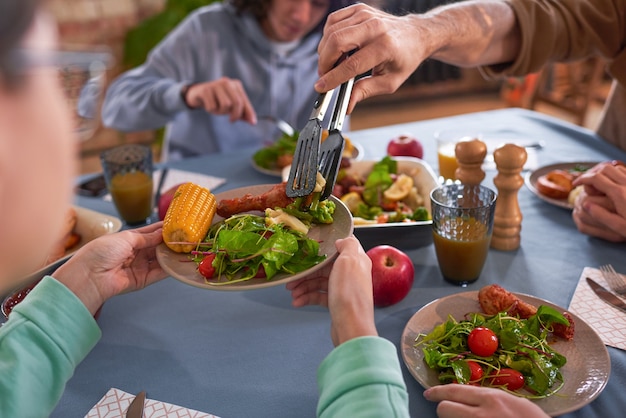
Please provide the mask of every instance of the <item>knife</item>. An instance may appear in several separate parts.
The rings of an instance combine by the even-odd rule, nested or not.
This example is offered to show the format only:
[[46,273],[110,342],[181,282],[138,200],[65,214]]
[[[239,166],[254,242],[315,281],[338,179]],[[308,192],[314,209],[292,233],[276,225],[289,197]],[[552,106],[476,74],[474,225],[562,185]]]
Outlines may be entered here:
[[596,295],[600,297],[604,301],[613,306],[626,312],[626,303],[621,299],[605,288],[587,276],[586,280],[589,285]]
[[143,418],[144,405],[146,397],[146,391],[140,391],[135,398],[131,403],[128,408],[126,414],[126,418]]

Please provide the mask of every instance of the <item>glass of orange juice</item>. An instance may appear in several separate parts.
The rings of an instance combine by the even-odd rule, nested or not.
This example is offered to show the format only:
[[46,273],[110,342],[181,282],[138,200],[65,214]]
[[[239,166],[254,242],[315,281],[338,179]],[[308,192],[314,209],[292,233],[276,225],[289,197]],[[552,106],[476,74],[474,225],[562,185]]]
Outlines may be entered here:
[[153,212],[153,164],[151,147],[133,144],[116,147],[102,152],[100,157],[108,189],[119,214],[126,224],[130,226],[142,225],[149,222]]
[[464,140],[481,139],[482,135],[478,133],[472,132],[465,129],[446,129],[435,132],[435,138],[437,142],[437,148],[439,171],[440,176],[445,180],[452,180],[456,179],[455,172],[458,167],[458,165],[455,153],[455,147],[457,143]]
[[471,186],[455,183],[448,183],[434,189],[431,193],[431,206],[433,235],[434,245],[440,270],[445,280],[452,283],[463,286],[476,281],[479,277],[486,260],[492,234],[495,207],[497,196],[495,192],[489,188],[481,185]]

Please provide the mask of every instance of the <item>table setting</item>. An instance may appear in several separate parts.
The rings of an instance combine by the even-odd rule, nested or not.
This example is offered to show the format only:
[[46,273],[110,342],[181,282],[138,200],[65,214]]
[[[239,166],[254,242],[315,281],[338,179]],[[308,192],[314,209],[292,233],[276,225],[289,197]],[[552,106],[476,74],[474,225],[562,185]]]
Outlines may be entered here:
[[[106,302],[98,319],[103,335],[96,347],[77,368],[52,416],[121,417],[132,400],[141,390],[148,393],[144,412],[154,405],[175,405],[189,415],[147,414],[143,416],[257,416],[277,417],[314,416],[318,395],[315,376],[320,363],[332,349],[328,311],[320,307],[293,308],[282,278],[277,283],[215,289],[193,280],[194,266],[189,262],[183,275],[180,262],[164,251],[158,259],[172,277],[138,292],[118,296]],[[579,323],[574,347],[581,347],[567,352],[573,362],[563,370],[567,383],[545,410],[553,416],[578,417],[620,416],[626,403],[621,394],[626,381],[626,313],[608,305],[594,294],[586,280],[587,276],[608,288],[599,266],[611,263],[617,271],[626,274],[625,247],[578,233],[568,206],[554,204],[538,195],[529,179],[552,165],[587,161],[626,160],[626,153],[603,141],[591,131],[536,112],[519,109],[504,109],[388,126],[344,133],[359,151],[359,162],[378,161],[386,155],[388,140],[406,134],[418,139],[423,147],[423,161],[429,172],[438,173],[436,133],[450,126],[472,133],[479,132],[489,145],[490,156],[499,141],[533,146],[530,159],[519,174],[526,179],[517,196],[522,217],[519,247],[510,251],[489,249],[477,279],[463,281],[463,287],[443,278],[432,239],[410,246],[397,234],[368,235],[368,246],[399,243],[414,265],[414,281],[406,297],[393,305],[375,309],[375,320],[380,335],[396,345],[408,391],[411,416],[434,417],[436,405],[423,399],[424,380],[418,377],[415,358],[407,359],[408,329],[437,325],[423,322],[424,309],[495,283],[529,301],[544,303],[571,312]],[[274,173],[265,173],[254,166],[254,150],[198,157],[154,166],[153,182],[159,183],[160,173],[167,170],[163,190],[185,181],[205,181],[216,196],[230,197],[250,188],[262,188],[281,181]],[[111,216],[119,215],[110,198],[77,195],[74,205]],[[493,166],[486,165],[482,185],[495,191]],[[358,231],[347,216],[338,226],[341,236]],[[573,371],[579,364],[585,366],[585,377]],[[420,228],[431,233],[430,221]],[[323,237],[335,237],[336,232],[324,232]],[[114,412],[104,413],[109,403]]]

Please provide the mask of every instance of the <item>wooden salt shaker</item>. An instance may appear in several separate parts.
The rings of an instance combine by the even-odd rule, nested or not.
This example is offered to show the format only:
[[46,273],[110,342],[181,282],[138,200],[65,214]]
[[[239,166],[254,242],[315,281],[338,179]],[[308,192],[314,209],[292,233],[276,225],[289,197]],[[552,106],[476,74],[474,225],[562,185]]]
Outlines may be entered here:
[[482,165],[487,153],[487,147],[485,143],[480,140],[475,138],[470,140],[464,140],[457,143],[455,147],[455,153],[458,163],[458,167],[455,172],[455,176],[462,184],[471,185],[479,185],[485,177],[485,173],[482,168]]
[[517,249],[520,245],[520,237],[522,216],[518,201],[518,192],[524,181],[520,173],[527,159],[527,153],[525,148],[512,144],[505,144],[494,151],[494,159],[498,172],[493,181],[498,190],[498,194],[495,212],[491,248],[507,251]]

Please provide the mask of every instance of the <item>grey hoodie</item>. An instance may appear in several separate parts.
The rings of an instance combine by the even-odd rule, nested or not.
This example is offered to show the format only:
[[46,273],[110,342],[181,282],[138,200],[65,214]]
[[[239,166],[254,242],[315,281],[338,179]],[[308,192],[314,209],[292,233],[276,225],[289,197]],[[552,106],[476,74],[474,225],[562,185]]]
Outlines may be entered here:
[[231,123],[228,115],[212,115],[201,109],[189,110],[179,94],[183,85],[228,77],[241,81],[258,117],[269,116],[283,119],[299,130],[303,128],[309,117],[317,95],[313,86],[318,77],[317,73],[319,33],[312,33],[301,40],[290,53],[280,55],[275,45],[270,42],[253,16],[246,14],[238,16],[232,6],[226,3],[218,3],[195,10],[159,44],[152,50],[144,64],[121,75],[109,86],[103,105],[102,115],[105,126],[128,132],[153,129],[167,125],[166,136],[165,158],[174,159],[209,153],[227,152],[247,148],[258,148],[277,138],[278,132],[273,125],[260,121],[256,127],[242,121]]

